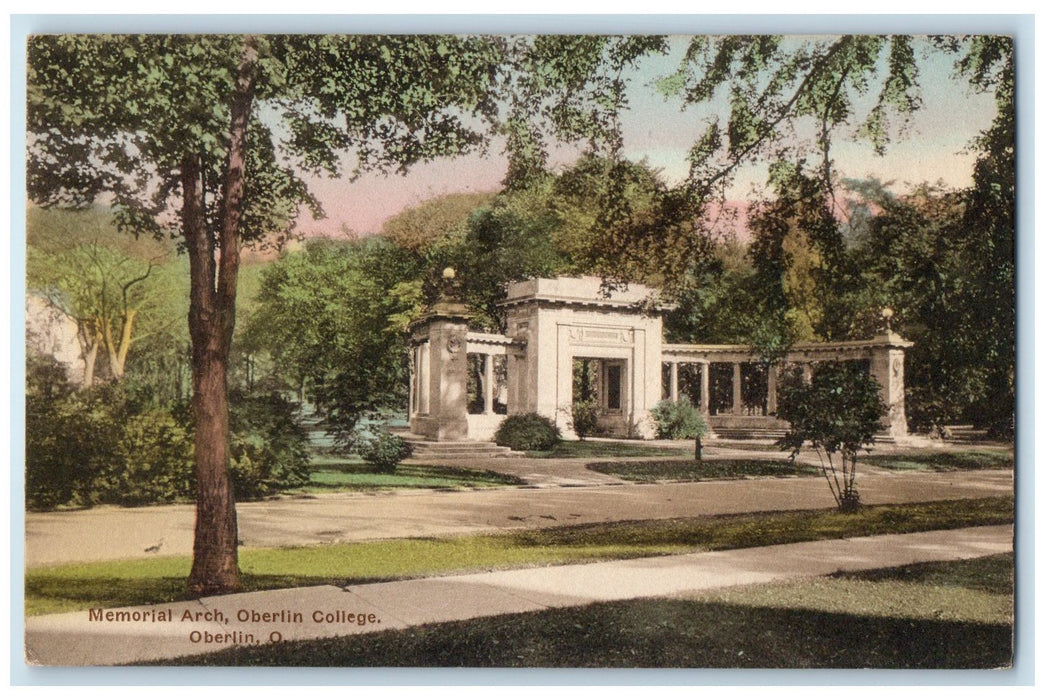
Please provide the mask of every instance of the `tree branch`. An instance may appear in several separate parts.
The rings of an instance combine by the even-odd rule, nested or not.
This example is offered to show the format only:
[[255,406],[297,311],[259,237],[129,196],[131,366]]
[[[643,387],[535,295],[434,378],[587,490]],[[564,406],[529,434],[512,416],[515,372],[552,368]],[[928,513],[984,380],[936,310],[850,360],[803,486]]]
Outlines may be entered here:
[[831,60],[841,49],[843,45],[848,43],[850,37],[843,37],[836,42],[817,62],[805,76],[799,86],[773,119],[761,127],[757,138],[732,159],[730,163],[696,188],[698,194],[702,199],[709,194],[716,183],[726,177],[738,167],[748,155],[762,145],[780,123],[791,114],[791,110],[800,98],[807,90],[812,80],[822,72]]
[[220,258],[217,281],[217,301],[227,339],[230,343],[233,330],[237,280],[239,264],[239,227],[243,211],[243,200],[246,172],[246,160],[249,122],[251,114],[258,58],[257,37],[249,34],[244,39],[235,88],[230,98],[230,128],[228,140],[228,153],[222,186],[222,204],[219,239]]

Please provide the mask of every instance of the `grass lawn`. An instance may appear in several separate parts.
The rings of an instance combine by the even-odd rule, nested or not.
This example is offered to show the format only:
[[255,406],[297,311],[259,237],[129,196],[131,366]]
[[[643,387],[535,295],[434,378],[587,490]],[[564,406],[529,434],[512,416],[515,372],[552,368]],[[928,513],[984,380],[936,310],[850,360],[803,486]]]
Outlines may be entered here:
[[632,442],[614,441],[613,442],[564,440],[548,451],[526,451],[526,457],[557,459],[566,458],[601,458],[624,457],[663,457],[693,455],[693,447],[678,448],[647,445],[637,440]]
[[484,488],[519,485],[526,482],[516,477],[489,471],[419,464],[400,464],[393,474],[376,473],[368,463],[358,459],[327,457],[312,458],[313,469],[308,486],[289,491],[289,493],[310,493],[338,491],[409,488],[458,489]]
[[883,468],[897,470],[924,470],[941,472],[963,470],[992,469],[1011,469],[1014,465],[1014,458],[1012,450],[1003,448],[978,448],[960,451],[928,450],[912,450],[897,454],[885,453],[862,455],[858,458],[858,464],[861,462]]
[[172,662],[188,665],[215,665],[469,667],[646,667],[721,668],[998,668],[1012,663],[1012,556],[1000,555],[967,561],[934,563],[781,584],[718,590],[696,598],[635,600],[439,624],[346,637],[254,647],[241,647]]
[[685,481],[689,482],[716,479],[736,479],[748,477],[780,477],[818,475],[819,470],[811,466],[786,460],[705,459],[699,462],[691,460],[661,460],[634,462],[617,462],[595,463],[587,465],[588,469],[639,483],[648,483],[660,481]]
[[[694,551],[720,550],[813,540],[942,529],[1013,522],[1012,498],[992,498],[863,508],[857,514],[845,515],[834,510],[794,511],[697,518],[601,523],[448,538],[405,539],[290,548],[240,549],[240,560],[245,591],[327,584],[344,585],[463,572],[663,555]],[[34,568],[25,573],[26,614],[33,615],[85,609],[167,602],[192,598],[184,591],[191,561],[185,556]]]

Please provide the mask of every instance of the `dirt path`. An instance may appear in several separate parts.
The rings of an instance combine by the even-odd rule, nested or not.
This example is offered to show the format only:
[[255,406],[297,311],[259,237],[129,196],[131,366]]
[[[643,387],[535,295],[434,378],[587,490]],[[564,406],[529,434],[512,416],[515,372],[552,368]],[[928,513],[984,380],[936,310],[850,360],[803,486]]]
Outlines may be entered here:
[[[239,504],[241,543],[247,547],[291,546],[390,538],[445,536],[501,530],[620,520],[683,517],[756,511],[833,507],[833,501],[820,476],[692,483],[496,489],[456,492],[408,491],[377,493],[354,493]],[[25,560],[28,567],[67,562],[108,560],[191,553],[194,509],[191,505],[134,508],[103,507],[84,511],[27,514]],[[1012,495],[1012,471],[991,470],[942,473],[877,471],[861,475],[858,484],[864,503],[910,502]]]

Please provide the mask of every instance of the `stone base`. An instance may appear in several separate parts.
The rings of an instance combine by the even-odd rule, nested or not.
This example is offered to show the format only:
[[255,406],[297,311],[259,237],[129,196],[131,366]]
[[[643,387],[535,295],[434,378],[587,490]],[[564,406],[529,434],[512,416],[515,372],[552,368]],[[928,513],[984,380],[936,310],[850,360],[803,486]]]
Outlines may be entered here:
[[462,440],[468,438],[468,424],[466,419],[443,419],[427,416],[413,416],[410,421],[410,431],[415,434],[435,441]]

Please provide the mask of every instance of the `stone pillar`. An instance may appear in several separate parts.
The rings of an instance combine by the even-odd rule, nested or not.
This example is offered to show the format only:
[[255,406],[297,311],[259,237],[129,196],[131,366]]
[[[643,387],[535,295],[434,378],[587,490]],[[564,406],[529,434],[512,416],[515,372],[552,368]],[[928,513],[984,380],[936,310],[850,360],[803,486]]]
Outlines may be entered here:
[[733,382],[732,415],[741,415],[743,407],[742,394],[742,386],[741,363],[735,362],[733,365]]
[[767,371],[767,413],[771,415],[775,414],[777,409],[777,392],[778,370],[777,365],[773,364],[768,366]]
[[493,415],[494,381],[493,354],[483,354],[485,364],[484,369],[484,413],[487,415]]
[[870,372],[881,386],[881,397],[887,407],[887,412],[882,421],[885,432],[894,438],[907,436],[907,430],[904,399],[904,349],[914,344],[888,329],[886,332],[874,338],[874,344],[871,349]]
[[435,305],[431,312],[414,324],[413,331],[415,342],[421,341],[421,347],[418,376],[420,381],[419,412],[409,420],[411,432],[436,440],[455,440],[467,437],[467,382],[468,374],[467,353],[467,310],[462,304],[444,301]]
[[410,346],[410,353],[408,365],[409,371],[409,378],[408,409],[407,418],[411,418],[417,411],[418,364],[418,350],[416,346]]
[[426,340],[419,348],[420,367],[418,392],[419,398],[418,412],[422,414],[428,414],[430,409],[430,343]]
[[700,412],[705,416],[709,416],[710,412],[710,363],[704,362],[700,364]]
[[678,362],[670,362],[670,400],[676,402],[679,400],[678,389]]
[[440,440],[464,439],[467,435],[467,324],[464,319],[440,318],[433,321],[429,330],[431,352],[430,415],[437,421],[436,438]]

